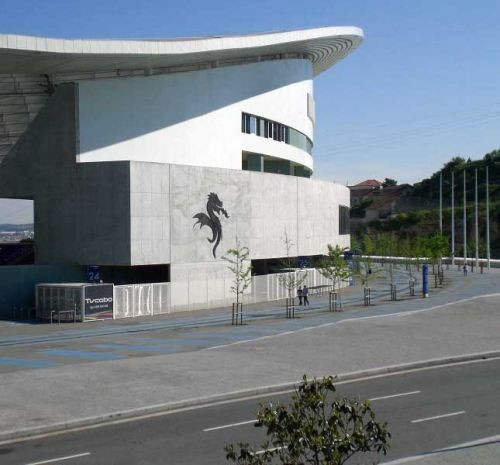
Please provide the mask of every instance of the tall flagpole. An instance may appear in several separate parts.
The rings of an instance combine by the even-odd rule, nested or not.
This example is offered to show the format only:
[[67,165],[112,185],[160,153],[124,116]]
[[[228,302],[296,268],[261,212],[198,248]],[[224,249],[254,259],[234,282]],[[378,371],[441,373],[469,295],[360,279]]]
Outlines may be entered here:
[[489,198],[489,168],[490,167],[486,166],[486,242],[487,264],[487,268],[490,269],[490,221]]
[[475,260],[476,268],[480,267],[479,266],[479,237],[478,216],[478,193],[477,172],[477,168],[475,168]]
[[455,263],[455,232],[454,209],[454,171],[452,171],[451,174],[451,264],[454,265]]
[[466,172],[464,168],[463,175],[463,246],[464,266],[468,265],[467,264],[467,235],[466,212]]
[[441,236],[443,232],[442,209],[442,170],[440,173],[440,180],[439,199],[439,222],[440,234]]

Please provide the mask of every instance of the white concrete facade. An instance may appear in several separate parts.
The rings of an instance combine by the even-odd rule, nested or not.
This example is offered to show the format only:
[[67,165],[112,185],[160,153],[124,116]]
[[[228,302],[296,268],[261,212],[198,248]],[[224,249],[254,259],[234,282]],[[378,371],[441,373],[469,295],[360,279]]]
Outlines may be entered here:
[[168,75],[86,81],[79,82],[79,147],[78,162],[95,162],[129,160],[236,169],[241,169],[242,151],[249,151],[295,162],[312,170],[314,164],[310,154],[292,145],[266,138],[241,133],[241,112],[253,114],[284,124],[301,132],[313,141],[313,124],[307,113],[308,95],[312,95],[312,65],[310,61],[293,59],[272,61]]
[[[0,162],[0,196],[34,199],[36,259],[39,264],[102,265],[125,277],[168,268],[170,305],[174,310],[218,305],[227,301],[230,273],[221,257],[235,245],[236,237],[250,249],[251,260],[270,260],[286,256],[285,233],[294,245],[288,254],[293,257],[312,257],[326,253],[328,243],[348,248],[351,236],[340,231],[339,208],[350,206],[350,193],[346,186],[292,175],[307,176],[313,169],[313,158],[306,145],[244,132],[241,117],[249,114],[267,121],[284,134],[286,129],[309,144],[314,140],[314,107],[313,78],[344,57],[361,42],[362,32],[356,28],[328,28],[242,37],[172,41],[38,41],[0,35],[0,73],[42,72],[49,76],[47,102]],[[262,172],[247,164],[243,170],[243,157],[249,154],[261,156]],[[294,169],[264,173],[265,160]]]

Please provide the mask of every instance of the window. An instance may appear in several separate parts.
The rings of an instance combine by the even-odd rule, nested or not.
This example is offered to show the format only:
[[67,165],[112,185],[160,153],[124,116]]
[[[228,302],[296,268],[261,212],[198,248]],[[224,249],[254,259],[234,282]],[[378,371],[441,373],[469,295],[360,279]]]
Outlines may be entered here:
[[280,123],[276,122],[252,115],[246,113],[242,113],[242,132],[248,134],[254,134],[261,137],[268,138],[291,145],[308,152],[310,154],[312,154],[313,143],[306,135],[295,129]]
[[254,116],[250,116],[249,127],[250,125],[250,133],[253,134],[257,134],[257,118]]
[[341,235],[350,234],[350,232],[349,207],[345,206],[339,205],[339,234]]

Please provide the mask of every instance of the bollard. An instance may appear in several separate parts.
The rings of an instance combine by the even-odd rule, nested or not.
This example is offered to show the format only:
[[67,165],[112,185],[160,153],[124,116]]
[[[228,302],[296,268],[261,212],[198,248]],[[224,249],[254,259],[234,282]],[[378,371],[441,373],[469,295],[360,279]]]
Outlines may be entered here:
[[335,292],[331,292],[330,290],[329,295],[329,311],[332,312],[336,312],[337,310],[337,293]]
[[425,264],[422,267],[422,294],[424,298],[430,297],[429,296],[429,289],[428,270],[428,266],[429,265]]
[[233,301],[232,308],[232,325],[243,325],[243,318],[242,303],[234,303]]
[[397,300],[396,291],[396,286],[395,284],[391,284],[391,301],[395,301]]
[[364,305],[367,306],[371,305],[371,288],[364,288]]

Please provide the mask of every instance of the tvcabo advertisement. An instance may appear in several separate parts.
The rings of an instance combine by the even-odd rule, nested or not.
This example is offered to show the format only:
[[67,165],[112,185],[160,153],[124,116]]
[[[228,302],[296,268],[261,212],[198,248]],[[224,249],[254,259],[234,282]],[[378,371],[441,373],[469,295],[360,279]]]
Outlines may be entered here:
[[86,286],[84,299],[85,305],[85,315],[108,312],[113,313],[113,284],[104,284],[100,285]]

